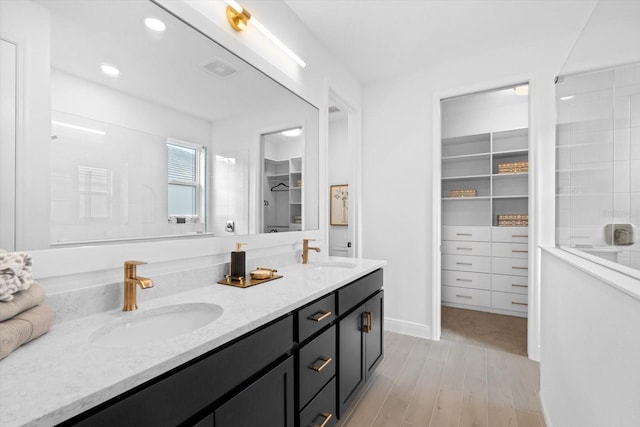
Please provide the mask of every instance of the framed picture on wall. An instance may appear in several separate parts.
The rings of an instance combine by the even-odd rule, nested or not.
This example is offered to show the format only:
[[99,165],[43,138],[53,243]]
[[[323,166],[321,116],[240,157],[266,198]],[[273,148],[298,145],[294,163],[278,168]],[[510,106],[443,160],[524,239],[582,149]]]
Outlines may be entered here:
[[330,188],[330,225],[341,226],[347,226],[349,215],[348,184],[342,185],[332,185]]

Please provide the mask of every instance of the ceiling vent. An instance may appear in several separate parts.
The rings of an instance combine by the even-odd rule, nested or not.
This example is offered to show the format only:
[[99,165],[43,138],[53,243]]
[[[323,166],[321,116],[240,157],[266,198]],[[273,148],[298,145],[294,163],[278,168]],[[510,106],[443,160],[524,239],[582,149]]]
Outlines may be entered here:
[[214,57],[205,64],[203,66],[204,69],[218,77],[223,78],[229,77],[237,72],[237,68],[227,61],[219,57]]
[[341,111],[337,106],[333,105],[330,105],[328,109],[329,114],[336,113]]

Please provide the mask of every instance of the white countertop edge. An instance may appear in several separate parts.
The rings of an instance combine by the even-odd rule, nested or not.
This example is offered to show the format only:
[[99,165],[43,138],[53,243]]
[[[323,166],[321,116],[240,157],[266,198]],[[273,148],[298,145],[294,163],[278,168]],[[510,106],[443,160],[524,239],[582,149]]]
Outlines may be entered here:
[[540,249],[551,255],[562,260],[584,272],[600,280],[618,290],[636,299],[640,300],[640,280],[610,268],[601,265],[593,261],[588,260],[584,255],[575,253],[570,249],[562,249],[555,247],[541,246]]
[[[0,399],[2,406],[0,413],[0,424],[7,427],[52,425],[64,421],[233,340],[386,265],[386,261],[377,260],[337,258],[341,262],[355,262],[357,267],[313,273],[316,280],[310,284],[313,289],[284,302],[286,294],[277,294],[288,287],[294,291],[302,277],[308,274],[300,264],[279,268],[285,277],[277,280],[281,286],[272,290],[276,301],[259,301],[268,288],[259,286],[243,289],[220,285],[216,288],[205,287],[150,301],[141,310],[150,309],[183,302],[202,302],[200,296],[220,295],[230,299],[228,305],[246,302],[246,309],[252,314],[251,303],[264,310],[255,317],[239,311],[227,313],[227,320],[219,319],[210,327],[216,331],[208,331],[206,326],[170,341],[175,348],[169,348],[156,344],[134,349],[100,349],[87,344],[86,337],[99,326],[117,319],[123,313],[117,309],[58,324],[47,334],[20,348],[0,362]],[[123,367],[125,374],[113,379],[108,363],[115,365],[130,363],[135,368]],[[87,381],[83,382],[84,370],[92,370]],[[36,369],[19,372],[25,366],[36,366]],[[39,397],[34,396],[31,387],[40,391]],[[252,289],[258,300],[251,299]],[[230,317],[233,325],[225,325]],[[32,397],[33,401],[24,401]]]

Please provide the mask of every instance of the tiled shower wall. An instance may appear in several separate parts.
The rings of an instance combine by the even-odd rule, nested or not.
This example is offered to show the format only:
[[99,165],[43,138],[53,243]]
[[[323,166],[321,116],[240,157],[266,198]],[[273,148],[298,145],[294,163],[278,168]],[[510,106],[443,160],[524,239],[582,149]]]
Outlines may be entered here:
[[[640,247],[638,235],[640,231],[640,63],[609,69],[560,77],[556,87],[558,111],[557,142],[557,233],[556,240],[559,245],[574,247],[604,258],[635,268],[640,270]],[[612,247],[606,244],[604,226],[611,223],[635,224],[636,230],[636,244]]]

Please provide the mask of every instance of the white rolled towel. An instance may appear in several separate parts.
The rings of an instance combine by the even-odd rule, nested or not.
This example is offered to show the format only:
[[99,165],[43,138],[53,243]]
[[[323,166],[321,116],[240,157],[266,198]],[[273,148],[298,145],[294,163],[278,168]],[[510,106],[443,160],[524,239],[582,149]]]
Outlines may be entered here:
[[11,301],[13,298],[13,294],[22,290],[27,290],[34,282],[33,276],[31,271],[32,265],[31,260],[31,256],[24,252],[10,252],[0,251],[0,301]]

